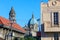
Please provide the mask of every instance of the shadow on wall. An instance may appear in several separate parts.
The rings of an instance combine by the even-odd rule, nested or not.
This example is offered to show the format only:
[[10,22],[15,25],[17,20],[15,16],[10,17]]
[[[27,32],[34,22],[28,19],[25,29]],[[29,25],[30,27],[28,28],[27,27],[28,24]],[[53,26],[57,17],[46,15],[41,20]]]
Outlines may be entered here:
[[41,24],[41,37],[54,37],[53,34],[55,33],[45,32],[44,31],[44,24]]

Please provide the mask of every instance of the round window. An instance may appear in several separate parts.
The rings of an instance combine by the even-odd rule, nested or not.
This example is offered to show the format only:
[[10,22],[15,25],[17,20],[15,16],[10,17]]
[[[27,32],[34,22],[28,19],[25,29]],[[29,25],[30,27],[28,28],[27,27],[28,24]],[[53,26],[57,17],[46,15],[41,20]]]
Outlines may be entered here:
[[53,4],[52,5],[54,6],[58,3],[55,1],[51,3]]

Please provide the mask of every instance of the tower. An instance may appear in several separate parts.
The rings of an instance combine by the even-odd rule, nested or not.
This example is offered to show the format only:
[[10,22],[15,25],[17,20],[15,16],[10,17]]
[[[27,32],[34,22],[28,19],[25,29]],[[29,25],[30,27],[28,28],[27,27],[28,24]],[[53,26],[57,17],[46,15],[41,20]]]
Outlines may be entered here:
[[13,22],[13,20],[15,24],[16,21],[15,15],[16,17],[16,15],[13,7],[12,6],[9,14],[9,20]]
[[34,16],[34,14],[32,14],[32,16],[28,23],[28,25],[33,32],[33,30],[36,31],[38,30],[38,23]]
[[36,32],[38,31],[38,23],[34,16],[34,14],[32,14],[32,16],[28,23],[28,26],[32,35],[32,36],[36,36]]

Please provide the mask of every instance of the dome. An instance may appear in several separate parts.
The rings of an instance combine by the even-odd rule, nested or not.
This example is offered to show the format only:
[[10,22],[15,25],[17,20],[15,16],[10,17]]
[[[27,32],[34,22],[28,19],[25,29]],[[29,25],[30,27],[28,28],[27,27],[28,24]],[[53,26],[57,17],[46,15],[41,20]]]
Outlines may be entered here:
[[32,24],[38,24],[37,20],[35,19],[33,14],[32,13],[32,18],[29,20],[28,25],[29,26]]

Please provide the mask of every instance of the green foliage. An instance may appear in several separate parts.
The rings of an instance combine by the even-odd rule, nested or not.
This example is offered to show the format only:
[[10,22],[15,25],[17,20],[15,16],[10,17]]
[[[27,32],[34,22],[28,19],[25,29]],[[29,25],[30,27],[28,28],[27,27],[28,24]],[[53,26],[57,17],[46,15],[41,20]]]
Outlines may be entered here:
[[20,38],[20,40],[26,40],[24,38]]
[[[20,38],[20,40],[38,40],[36,38],[32,37],[27,37],[23,38]],[[18,40],[16,38],[13,40]]]
[[25,40],[36,40],[36,38],[30,37],[26,37]]

